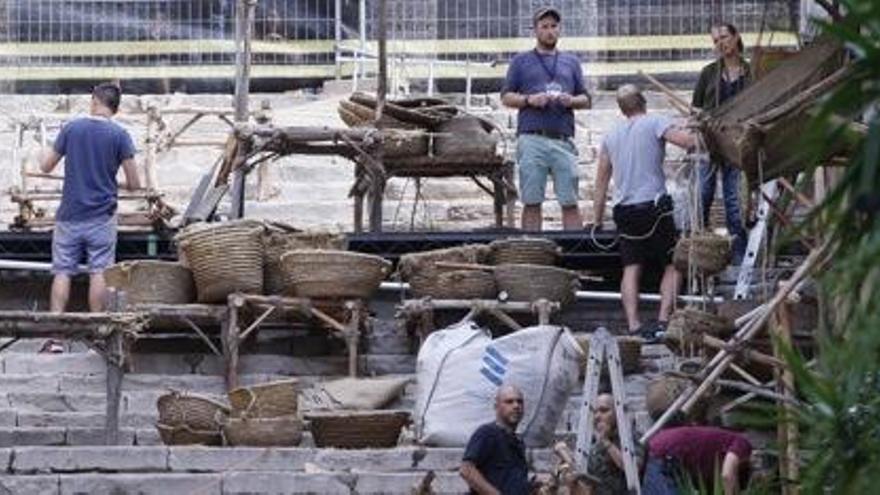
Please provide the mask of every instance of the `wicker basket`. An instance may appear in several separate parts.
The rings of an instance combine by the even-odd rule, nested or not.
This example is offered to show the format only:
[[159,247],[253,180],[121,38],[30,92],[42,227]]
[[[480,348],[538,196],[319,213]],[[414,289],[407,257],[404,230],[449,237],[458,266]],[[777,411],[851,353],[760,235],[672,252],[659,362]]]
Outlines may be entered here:
[[303,422],[297,416],[284,416],[273,418],[231,418],[223,425],[222,430],[226,444],[233,446],[273,447],[292,447],[300,444],[303,434]]
[[[690,382],[687,378],[669,375],[667,374],[653,380],[648,384],[646,395],[646,402],[647,410],[651,418],[655,419],[659,417],[686,391]],[[690,417],[693,419],[699,419],[704,416],[706,403],[704,399],[700,399],[691,411]]]
[[411,283],[416,279],[429,280],[433,278],[439,273],[443,273],[456,270],[436,266],[436,262],[449,262],[471,264],[485,264],[488,260],[490,249],[487,245],[465,245],[455,247],[407,254],[402,256],[398,264],[398,269],[403,279]]
[[495,299],[497,291],[494,275],[485,271],[475,270],[453,270],[453,271],[437,273],[432,277],[416,276],[410,280],[410,286],[414,295],[418,297],[431,297],[437,299]]
[[497,240],[490,243],[492,263],[496,265],[511,264],[554,265],[561,250],[551,239],[522,237]]
[[396,446],[401,430],[410,420],[410,413],[406,411],[382,410],[367,411],[327,412],[309,414],[306,419],[310,420],[312,434],[316,447],[327,447],[353,449],[370,448],[388,448]]
[[224,303],[229,294],[236,292],[260,294],[263,290],[263,258],[262,235],[264,227],[254,222],[237,222],[213,226],[209,225],[199,225],[188,228],[176,237],[194,276],[199,302],[208,303]]
[[301,297],[327,298],[354,298],[369,299],[390,270],[391,264],[378,256],[343,251],[321,250],[293,250],[281,256],[282,267],[287,284]]
[[276,295],[283,294],[291,296],[296,295],[289,292],[285,293],[285,282],[280,258],[286,252],[299,249],[323,249],[338,250],[345,249],[346,245],[345,237],[340,234],[325,232],[287,232],[267,231],[263,238],[264,254],[264,292],[268,295]]
[[719,235],[703,233],[681,238],[676,245],[673,257],[674,266],[679,270],[686,273],[689,265],[689,259],[693,261],[695,268],[702,273],[709,275],[717,274],[725,269],[731,261],[731,248],[729,239]]
[[[641,370],[641,351],[644,340],[638,337],[620,336],[616,337],[621,361],[622,373],[627,374],[636,373]],[[576,339],[584,351],[584,365],[586,366],[590,350],[590,335],[579,335]]]
[[233,390],[228,393],[234,416],[252,418],[270,418],[288,416],[293,416],[297,414],[297,404],[299,392],[297,379],[289,379],[246,387],[240,387]]
[[187,304],[195,301],[195,290],[192,272],[180,263],[148,260],[128,261],[115,264],[105,271],[105,278],[108,286],[125,292],[128,304]]
[[509,300],[531,302],[540,299],[545,299],[566,304],[572,302],[576,291],[579,287],[578,275],[574,272],[557,267],[522,264],[507,264],[496,267],[495,272],[495,278],[498,290],[506,292]]
[[207,431],[193,430],[185,425],[173,426],[157,423],[156,427],[163,443],[170,446],[193,445],[218,446],[222,444],[222,437],[219,431]]
[[170,428],[185,426],[191,430],[203,432],[219,432],[220,422],[229,415],[229,409],[226,405],[207,397],[182,393],[176,391],[172,391],[159,397],[157,401],[157,407],[159,414],[159,423]]
[[666,340],[678,345],[672,346],[674,350],[682,350],[686,347],[694,346],[702,347],[702,335],[708,335],[723,339],[729,337],[735,330],[735,326],[732,321],[724,317],[689,307],[674,312],[670,318],[666,333]]

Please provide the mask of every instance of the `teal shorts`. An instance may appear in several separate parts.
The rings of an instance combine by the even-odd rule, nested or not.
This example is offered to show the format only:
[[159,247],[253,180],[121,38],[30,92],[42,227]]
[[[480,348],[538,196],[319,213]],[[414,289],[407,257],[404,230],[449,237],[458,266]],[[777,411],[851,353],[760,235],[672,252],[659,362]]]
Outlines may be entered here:
[[553,176],[554,190],[559,204],[564,207],[577,205],[578,194],[577,150],[571,139],[556,139],[534,134],[520,134],[517,140],[517,159],[520,195],[521,202],[526,205],[540,205],[545,199],[545,193],[548,176]]

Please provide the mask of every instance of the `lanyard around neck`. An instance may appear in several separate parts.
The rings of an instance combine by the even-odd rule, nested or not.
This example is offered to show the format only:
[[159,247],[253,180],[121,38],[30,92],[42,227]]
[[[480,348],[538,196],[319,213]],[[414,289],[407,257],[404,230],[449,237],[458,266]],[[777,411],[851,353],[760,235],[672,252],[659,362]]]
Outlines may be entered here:
[[555,81],[556,76],[559,53],[558,51],[554,51],[554,54],[552,68],[548,68],[544,61],[544,59],[538,51],[537,49],[533,49],[533,53],[538,60],[540,64],[549,77],[551,82]]

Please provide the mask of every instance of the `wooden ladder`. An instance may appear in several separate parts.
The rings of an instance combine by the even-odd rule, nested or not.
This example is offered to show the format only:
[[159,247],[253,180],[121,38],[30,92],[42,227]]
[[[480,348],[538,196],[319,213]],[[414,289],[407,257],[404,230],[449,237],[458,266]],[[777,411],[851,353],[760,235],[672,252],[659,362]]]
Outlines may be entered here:
[[616,339],[604,328],[600,327],[591,335],[587,369],[584,383],[582,405],[576,445],[576,458],[578,471],[587,473],[587,460],[593,445],[594,425],[594,410],[593,406],[598,395],[600,378],[604,363],[607,358],[617,423],[617,427],[624,464],[624,468],[629,494],[641,495],[631,424],[624,411],[625,393],[620,355]]

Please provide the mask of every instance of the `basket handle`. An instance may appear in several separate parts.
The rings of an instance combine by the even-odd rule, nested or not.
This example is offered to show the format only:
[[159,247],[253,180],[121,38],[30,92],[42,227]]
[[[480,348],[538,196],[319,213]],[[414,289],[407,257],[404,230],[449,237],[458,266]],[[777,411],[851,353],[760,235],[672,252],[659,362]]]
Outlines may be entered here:
[[242,390],[246,391],[249,397],[249,401],[248,405],[242,413],[242,417],[245,418],[249,417],[251,410],[255,407],[257,396],[250,388],[246,388]]

